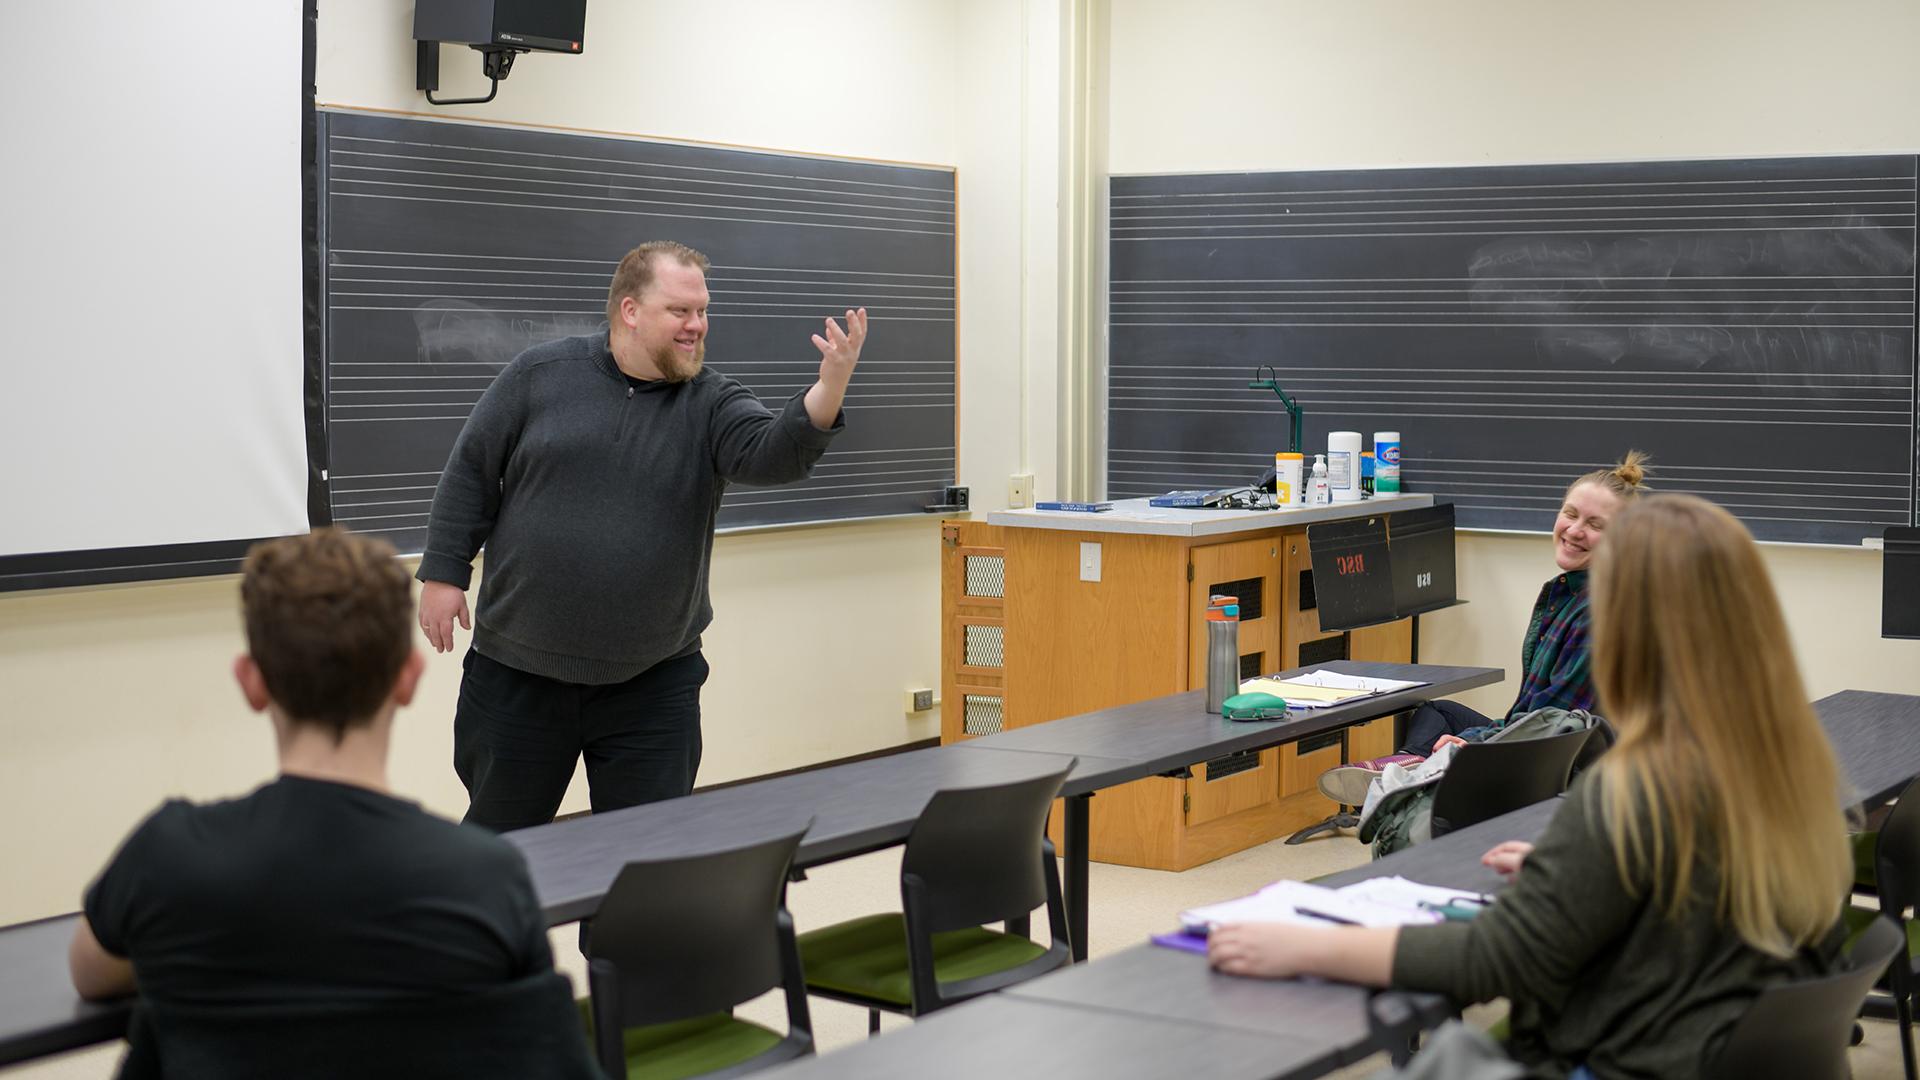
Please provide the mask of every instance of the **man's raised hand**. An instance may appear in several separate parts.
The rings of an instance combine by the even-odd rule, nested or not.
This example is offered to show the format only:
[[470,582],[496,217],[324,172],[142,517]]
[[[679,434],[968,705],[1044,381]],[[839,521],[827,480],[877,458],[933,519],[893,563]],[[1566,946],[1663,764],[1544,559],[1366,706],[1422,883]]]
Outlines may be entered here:
[[844,330],[830,317],[825,320],[825,333],[813,335],[812,340],[823,356],[819,378],[831,387],[845,388],[856,365],[867,334],[867,309],[847,310],[845,317],[846,325]]

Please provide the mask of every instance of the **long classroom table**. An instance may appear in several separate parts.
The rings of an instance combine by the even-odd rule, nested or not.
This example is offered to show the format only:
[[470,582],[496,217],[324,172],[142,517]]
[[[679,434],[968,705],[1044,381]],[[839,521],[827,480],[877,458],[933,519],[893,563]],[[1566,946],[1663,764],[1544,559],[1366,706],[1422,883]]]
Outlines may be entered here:
[[[905,753],[695,793],[686,797],[546,825],[506,834],[525,854],[539,901],[550,925],[589,917],[626,861],[713,851],[790,824],[812,820],[794,860],[800,870],[901,843],[936,789],[1013,780],[1075,762],[1062,789],[1067,805],[1063,855],[1070,944],[1077,960],[1086,958],[1089,800],[1100,789],[1242,751],[1273,746],[1402,711],[1429,697],[1443,697],[1502,680],[1501,669],[1337,661],[1315,667],[1420,682],[1420,687],[1271,721],[1233,722],[1205,712],[1203,694],[1192,692],[1077,716],[940,748]],[[81,1002],[64,977],[64,945],[75,915],[0,930],[0,1065],[108,1040],[124,1032],[131,1002]]]
[[1075,762],[1061,790],[1067,802],[1063,855],[1069,928],[1075,959],[1084,959],[1087,921],[1087,827],[1090,797],[1098,790],[1249,749],[1267,748],[1399,712],[1426,698],[1446,696],[1502,680],[1501,669],[1338,661],[1316,667],[1421,683],[1415,688],[1264,722],[1235,722],[1204,712],[1204,694],[1196,691],[1085,714],[946,746],[786,776],[514,832],[506,836],[527,856],[537,894],[552,923],[590,916],[625,862],[715,849],[764,832],[768,824],[814,820],[796,855],[795,866],[802,869],[903,842],[936,789],[1016,779]]
[[[1064,788],[1069,810],[1065,851],[1070,933],[1077,960],[1085,957],[1087,798],[1101,788],[1245,749],[1283,743],[1398,711],[1419,698],[1444,696],[1500,679],[1495,669],[1341,663],[1326,665],[1355,673],[1424,678],[1429,686],[1284,721],[1248,724],[1228,722],[1201,712],[1198,694],[1191,693],[1064,719],[943,748],[898,755],[725,788],[615,813],[561,822],[511,835],[534,865],[534,885],[551,924],[589,915],[625,859],[721,846],[760,820],[758,813],[790,813],[814,820],[797,856],[797,866],[810,866],[900,843],[937,786],[1008,778],[1051,765],[1064,751],[1079,758]],[[77,998],[65,976],[65,948],[75,917],[68,914],[0,929],[0,1066],[110,1040],[124,1034],[130,1002],[88,1003]],[[1884,803],[1920,771],[1920,696],[1845,690],[1814,702],[1843,769],[1866,806]]]

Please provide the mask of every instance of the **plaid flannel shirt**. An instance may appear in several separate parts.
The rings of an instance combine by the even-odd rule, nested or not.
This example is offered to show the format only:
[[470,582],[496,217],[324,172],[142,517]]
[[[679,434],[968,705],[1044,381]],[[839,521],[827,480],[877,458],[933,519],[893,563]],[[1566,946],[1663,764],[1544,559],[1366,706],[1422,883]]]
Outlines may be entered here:
[[1590,609],[1587,587],[1588,570],[1560,574],[1543,585],[1534,607],[1522,649],[1523,675],[1519,694],[1502,724],[1541,707],[1593,710],[1595,699],[1589,660]]

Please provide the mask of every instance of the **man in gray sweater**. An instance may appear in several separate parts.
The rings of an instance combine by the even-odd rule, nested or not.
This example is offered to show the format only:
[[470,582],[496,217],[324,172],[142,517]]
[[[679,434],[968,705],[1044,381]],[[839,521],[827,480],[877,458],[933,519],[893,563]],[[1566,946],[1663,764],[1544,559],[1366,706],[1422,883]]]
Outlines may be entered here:
[[[595,813],[689,793],[701,755],[699,694],[708,672],[699,637],[711,620],[708,580],[715,520],[728,481],[767,485],[802,480],[843,425],[840,407],[866,335],[866,311],[847,311],[845,329],[830,318],[813,342],[823,357],[817,382],[773,414],[745,385],[703,367],[708,300],[705,256],[678,243],[645,243],[622,259],[610,288],[607,332],[544,343],[527,350],[502,371],[470,415],[438,484],[421,567],[420,625],[437,652],[453,648],[453,622],[474,630],[455,718],[455,766],[471,797],[466,820],[502,831],[552,820],[583,754]],[[464,599],[474,557],[484,543],[487,557],[475,629]]]

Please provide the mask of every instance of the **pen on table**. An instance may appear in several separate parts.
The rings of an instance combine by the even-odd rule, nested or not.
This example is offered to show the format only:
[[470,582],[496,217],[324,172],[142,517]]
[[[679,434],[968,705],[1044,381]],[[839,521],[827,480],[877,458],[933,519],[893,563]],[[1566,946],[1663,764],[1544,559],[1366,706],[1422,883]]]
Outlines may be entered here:
[[1309,909],[1296,906],[1294,910],[1296,914],[1325,921],[1334,924],[1349,926],[1363,926],[1361,922],[1353,919],[1316,910]]

